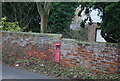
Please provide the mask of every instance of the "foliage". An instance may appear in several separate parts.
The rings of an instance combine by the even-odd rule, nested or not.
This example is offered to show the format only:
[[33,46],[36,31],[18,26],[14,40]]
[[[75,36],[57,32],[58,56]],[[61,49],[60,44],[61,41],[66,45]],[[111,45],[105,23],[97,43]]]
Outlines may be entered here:
[[83,29],[85,26],[85,22],[83,20],[80,24],[80,25]]
[[71,29],[67,30],[69,29],[65,30],[64,29],[63,37],[66,38],[70,38],[75,39],[79,41],[88,41],[88,28],[82,28],[79,30],[69,30]]
[[22,31],[26,29],[26,27],[21,28],[18,23],[19,22],[8,22],[6,17],[3,17],[2,20],[2,26],[1,24],[0,29],[2,29],[6,31]]
[[[5,15],[9,20],[11,22],[18,22],[20,26],[21,27],[25,27],[23,26],[27,27],[27,29],[23,31],[29,31],[31,30],[33,32],[40,32],[40,19],[41,21],[40,17],[39,12],[38,14],[36,3],[32,2],[15,2],[17,3],[13,2],[3,2],[2,7],[2,14],[3,12],[2,16],[4,17]],[[51,11],[49,17],[48,31],[46,32],[53,33],[60,33],[65,29],[69,28],[69,26],[71,22],[74,15],[75,8],[79,5],[79,3],[71,2],[70,3],[64,2],[54,2],[52,5]]]
[[68,29],[73,17],[74,17],[74,13],[75,9],[79,4],[76,2],[68,2],[70,3],[64,2],[57,2],[53,3],[50,14],[49,19],[48,28],[48,32],[51,33],[61,33],[65,30],[63,29]]
[[112,3],[109,5],[105,7],[105,13],[102,26],[102,35],[105,39],[105,40],[109,42],[120,43],[120,22],[119,24],[120,20],[120,2],[116,3]]

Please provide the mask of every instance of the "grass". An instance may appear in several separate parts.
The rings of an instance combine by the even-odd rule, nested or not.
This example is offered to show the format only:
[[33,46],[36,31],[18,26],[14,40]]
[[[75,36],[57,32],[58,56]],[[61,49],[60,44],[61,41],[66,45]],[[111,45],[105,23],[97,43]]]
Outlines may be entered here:
[[[65,66],[67,67],[61,65],[61,64],[54,62],[50,61],[42,60],[36,58],[30,57],[24,57],[22,58],[16,55],[3,55],[3,63],[7,64],[13,67],[23,68],[28,70],[29,69],[31,71],[37,72],[41,72],[48,75],[51,75],[58,78],[62,78],[67,79],[65,78],[71,79],[120,79],[120,78],[119,78],[120,74],[116,74],[112,75],[108,74],[100,74],[96,72],[91,71],[86,69],[74,67]],[[19,66],[16,66],[17,65]]]

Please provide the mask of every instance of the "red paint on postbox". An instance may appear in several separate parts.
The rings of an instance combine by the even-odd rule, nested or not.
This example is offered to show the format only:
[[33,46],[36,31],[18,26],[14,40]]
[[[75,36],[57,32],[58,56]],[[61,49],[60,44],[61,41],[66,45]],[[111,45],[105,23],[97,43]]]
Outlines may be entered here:
[[60,46],[61,48],[61,43],[60,42],[56,42],[55,45],[56,45],[55,56],[55,62],[60,62],[60,55],[61,50]]

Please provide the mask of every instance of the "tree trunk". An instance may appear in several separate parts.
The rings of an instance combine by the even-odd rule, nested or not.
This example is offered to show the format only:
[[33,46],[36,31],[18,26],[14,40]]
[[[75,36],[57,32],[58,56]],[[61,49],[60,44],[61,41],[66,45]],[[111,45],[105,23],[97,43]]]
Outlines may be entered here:
[[41,14],[41,28],[40,26],[41,30],[40,32],[42,33],[46,33],[47,29],[48,21],[48,16],[44,14]]
[[37,2],[36,5],[37,3],[37,8],[38,12],[41,17],[41,28],[40,26],[41,31],[39,32],[44,33],[48,32],[47,31],[48,20],[49,14],[51,7],[51,2]]

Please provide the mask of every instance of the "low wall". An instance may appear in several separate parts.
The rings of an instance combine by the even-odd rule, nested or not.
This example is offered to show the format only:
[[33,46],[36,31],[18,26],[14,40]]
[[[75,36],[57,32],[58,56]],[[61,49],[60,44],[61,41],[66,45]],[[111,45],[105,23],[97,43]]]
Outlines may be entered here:
[[79,42],[74,40],[64,39],[60,40],[62,35],[60,34],[50,34],[38,33],[12,32],[8,32],[2,31],[2,53],[5,54],[16,54],[20,56],[27,56],[27,55],[35,57],[40,59],[54,61],[55,51],[55,42],[61,42],[61,49],[60,60],[60,64],[64,65],[68,65],[72,67],[72,66],[85,68],[90,69],[95,71],[113,73],[120,73],[120,64],[119,66],[120,60],[120,44],[108,43],[101,43]]
[[54,60],[54,42],[58,41],[61,37],[63,35],[59,34],[51,34],[37,33],[33,33],[17,32],[4,32],[6,31],[2,32],[2,53],[7,54],[16,54],[23,57],[27,55],[37,58],[39,58],[45,60]]
[[90,69],[96,71],[102,72],[115,73],[120,73],[120,44],[108,43],[98,43],[82,42],[77,42],[73,40],[67,40],[69,39],[65,40],[67,39],[64,40],[63,38],[62,42],[61,53],[62,51],[61,58],[61,63],[66,65],[80,67]]

